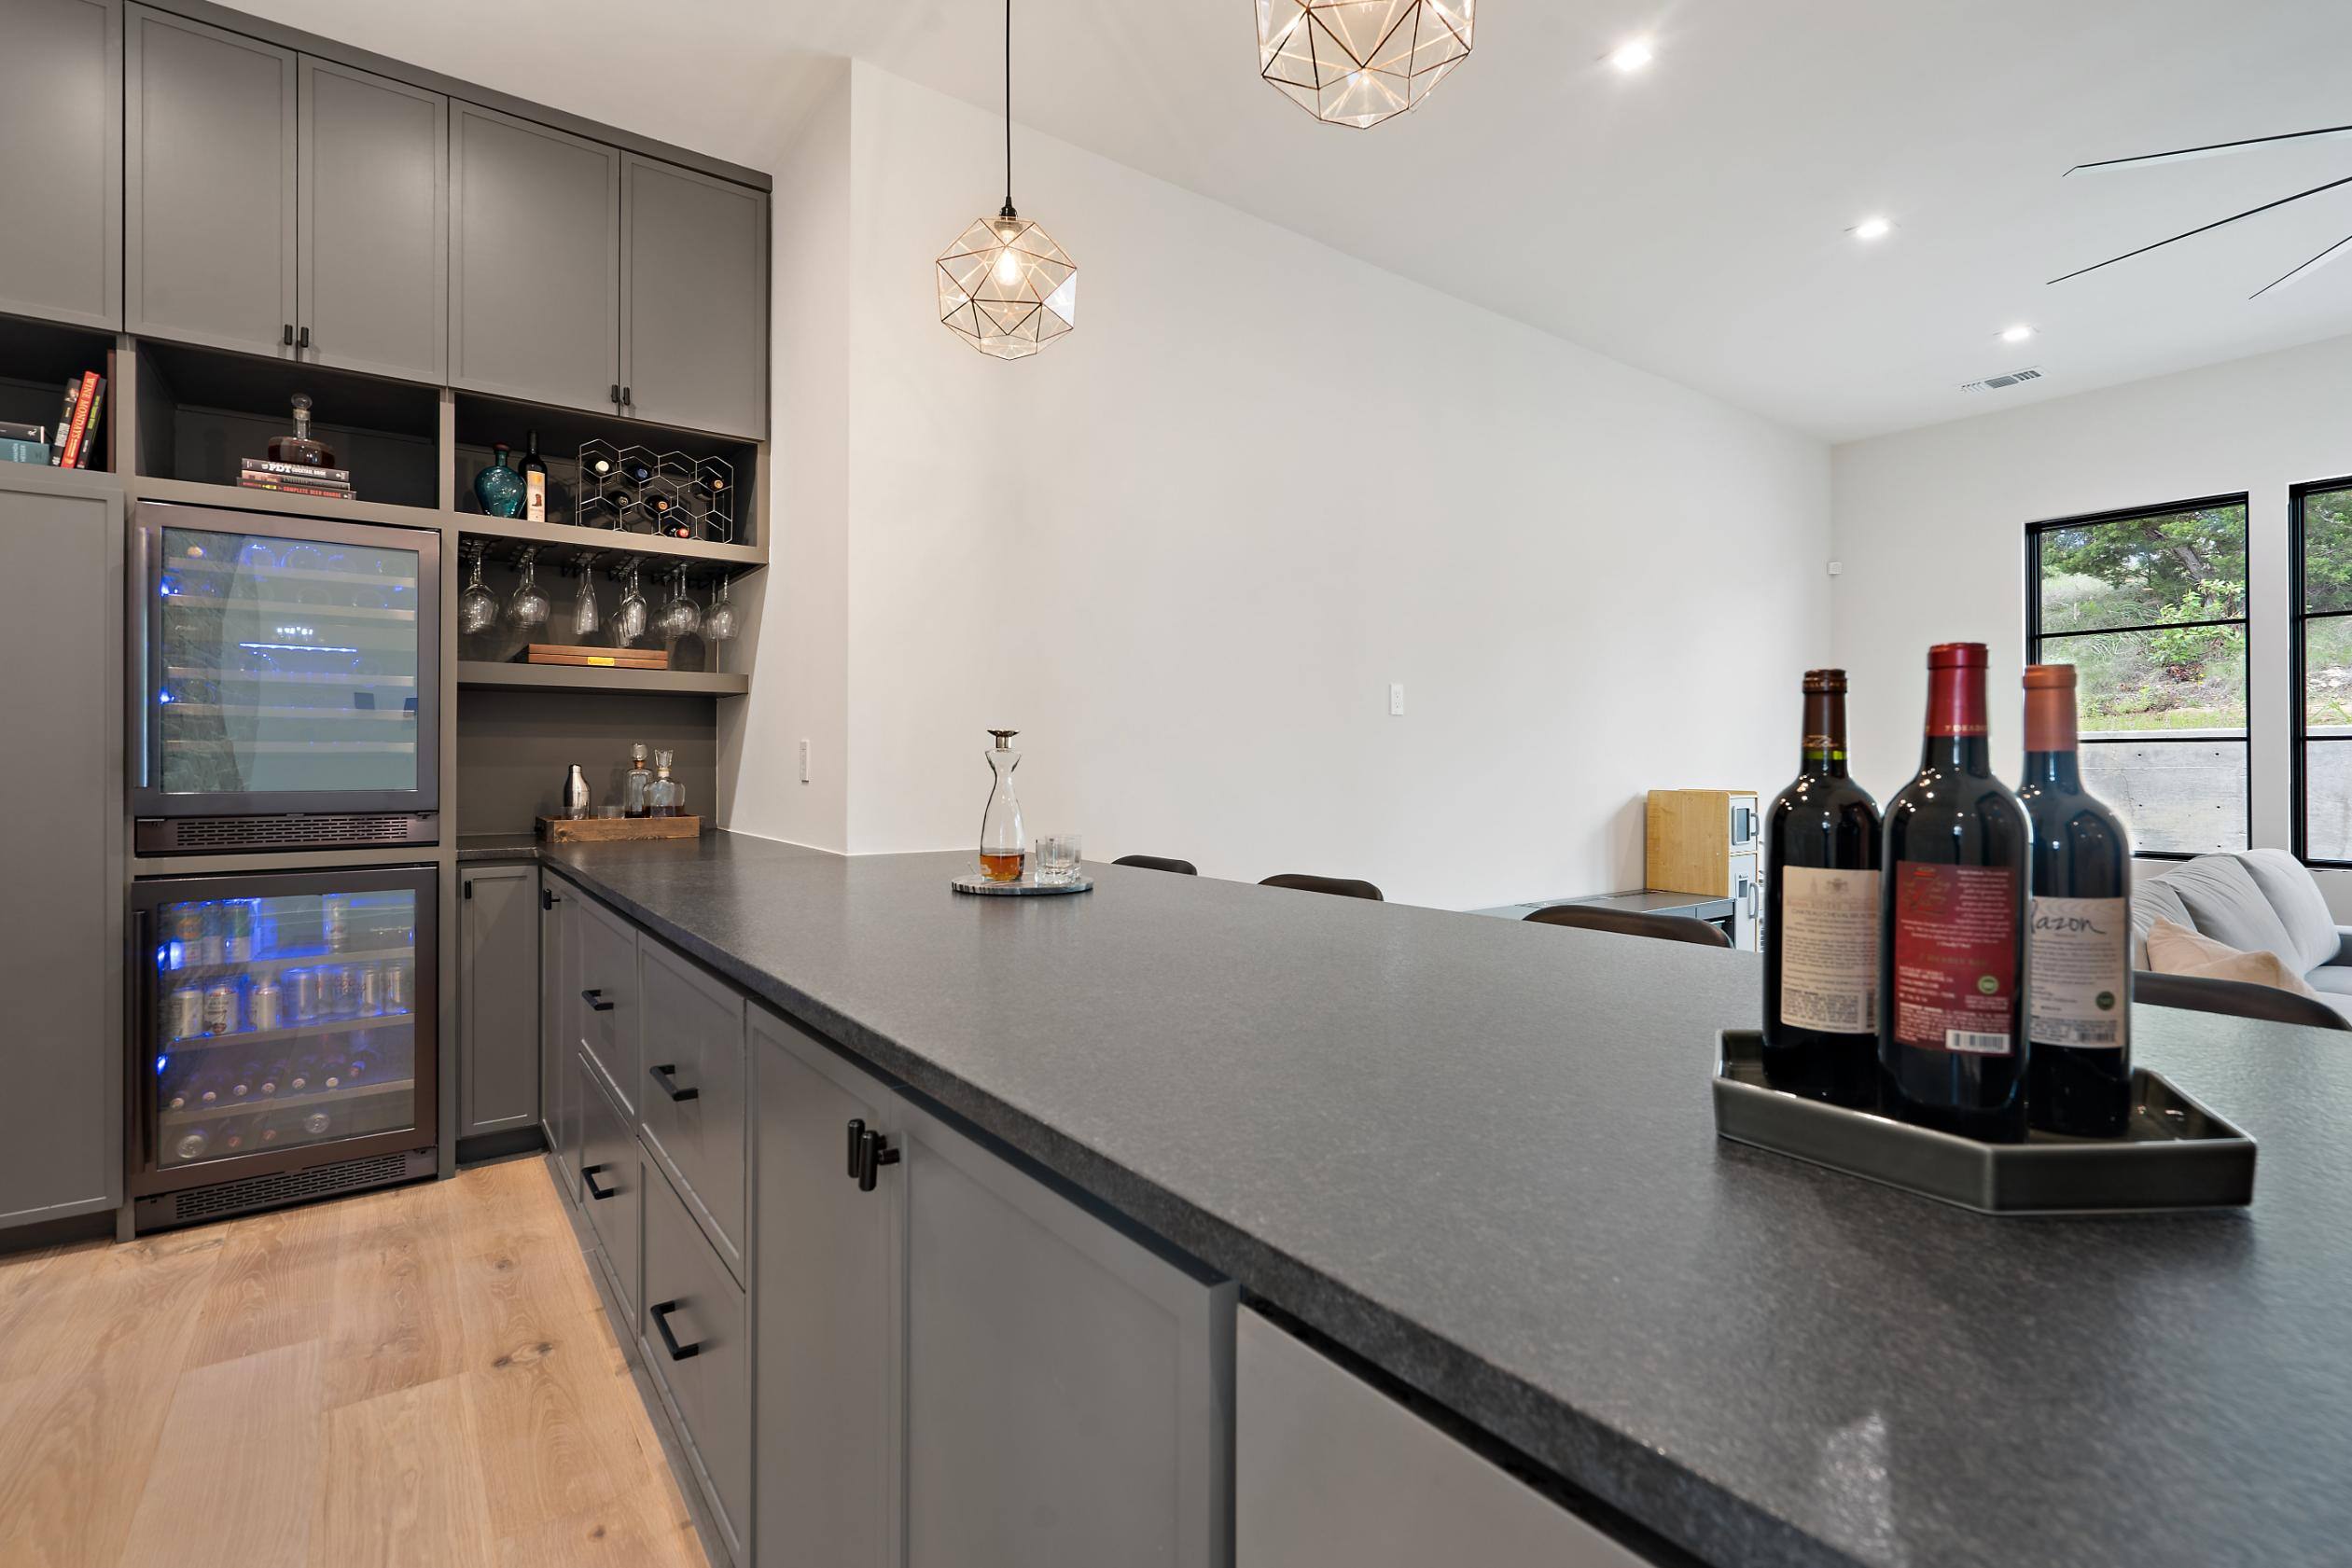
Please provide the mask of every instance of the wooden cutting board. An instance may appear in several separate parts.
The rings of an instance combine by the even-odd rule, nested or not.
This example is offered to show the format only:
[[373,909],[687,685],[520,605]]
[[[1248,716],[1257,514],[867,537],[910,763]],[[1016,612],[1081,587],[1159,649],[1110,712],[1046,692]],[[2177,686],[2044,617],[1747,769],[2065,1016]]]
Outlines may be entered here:
[[617,841],[634,840],[675,840],[699,838],[703,820],[697,815],[664,817],[623,818],[537,818],[538,836],[554,844]]

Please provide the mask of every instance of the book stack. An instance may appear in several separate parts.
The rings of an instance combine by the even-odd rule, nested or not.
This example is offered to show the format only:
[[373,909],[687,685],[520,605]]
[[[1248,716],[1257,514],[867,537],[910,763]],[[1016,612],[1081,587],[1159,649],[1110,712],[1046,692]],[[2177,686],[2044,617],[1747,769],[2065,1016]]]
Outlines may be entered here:
[[45,465],[50,463],[51,453],[45,427],[0,421],[0,461]]
[[348,469],[314,467],[266,460],[247,458],[243,460],[239,484],[243,488],[324,498],[356,499]]
[[96,451],[96,437],[104,399],[106,377],[96,371],[86,371],[66,381],[54,440],[45,459],[50,465],[65,468],[90,467]]

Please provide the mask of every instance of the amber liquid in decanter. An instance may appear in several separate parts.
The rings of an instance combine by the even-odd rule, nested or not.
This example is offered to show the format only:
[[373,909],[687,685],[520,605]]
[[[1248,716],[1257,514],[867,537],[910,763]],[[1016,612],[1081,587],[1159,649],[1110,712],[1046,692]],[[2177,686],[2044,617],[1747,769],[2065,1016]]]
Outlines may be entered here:
[[1019,881],[1023,875],[1025,860],[1025,853],[995,853],[982,852],[979,857],[982,875],[990,881],[1009,882]]
[[296,395],[291,400],[294,428],[291,434],[272,437],[267,444],[267,457],[271,462],[308,467],[327,468],[335,466],[335,454],[331,449],[312,436],[310,425],[312,400],[307,395]]

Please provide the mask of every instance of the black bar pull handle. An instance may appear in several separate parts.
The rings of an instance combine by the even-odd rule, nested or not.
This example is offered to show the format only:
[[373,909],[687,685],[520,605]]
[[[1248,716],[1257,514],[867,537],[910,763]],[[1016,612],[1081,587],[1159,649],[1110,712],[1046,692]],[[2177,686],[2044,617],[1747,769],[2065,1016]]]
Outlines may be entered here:
[[680,1300],[672,1300],[650,1307],[649,1312],[668,1354],[673,1361],[682,1361],[698,1354],[701,1348],[699,1341],[681,1346],[667,1321],[668,1314],[679,1309],[684,1303]]
[[602,988],[584,989],[580,993],[582,998],[590,1006],[592,1011],[601,1012],[614,1010],[617,1006],[614,1002],[604,1000]]
[[616,382],[610,384],[609,399],[618,407],[621,401],[621,389],[620,384]]
[[543,887],[540,891],[540,906],[543,910],[551,909],[560,900],[559,896],[555,895],[550,890]]
[[602,1200],[615,1197],[618,1189],[611,1187],[599,1187],[594,1179],[597,1174],[605,1171],[606,1167],[601,1164],[581,1166],[580,1173],[583,1184],[591,1200]]
[[311,329],[307,326],[302,326],[299,331],[298,344],[299,348],[307,350],[310,346]]
[[132,1068],[145,1066],[147,1071],[135,1075],[140,1083],[135,1092],[146,1169],[154,1170],[157,1160],[157,1104],[161,1087],[153,1069],[153,1057],[164,1054],[168,1046],[158,1037],[156,1000],[158,978],[158,956],[153,910],[142,908],[133,914],[134,973],[136,989],[136,1020],[133,1038]]
[[633,388],[624,384],[620,390],[620,401],[625,406],[633,406]]
[[288,323],[283,326],[283,346],[293,346],[295,342],[295,329],[292,324]]
[[649,1067],[649,1074],[663,1089],[673,1103],[682,1103],[699,1098],[699,1088],[681,1088],[676,1084],[675,1076],[676,1069],[675,1064],[661,1064]]
[[863,1137],[862,1166],[858,1181],[859,1190],[869,1192],[875,1190],[878,1185],[879,1172],[882,1167],[900,1163],[903,1152],[889,1145],[886,1135],[870,1130]]
[[861,1179],[863,1172],[864,1144],[867,1127],[861,1118],[851,1118],[847,1124],[847,1174],[852,1180]]

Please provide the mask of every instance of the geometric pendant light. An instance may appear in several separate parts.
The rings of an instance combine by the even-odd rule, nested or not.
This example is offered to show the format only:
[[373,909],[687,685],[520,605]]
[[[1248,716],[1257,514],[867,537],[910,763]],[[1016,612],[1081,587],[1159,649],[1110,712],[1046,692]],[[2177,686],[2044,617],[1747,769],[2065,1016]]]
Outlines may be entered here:
[[980,352],[1002,359],[1026,358],[1075,328],[1077,266],[1039,226],[1018,215],[1011,199],[1010,0],[1006,0],[1006,199],[999,215],[974,221],[936,262],[940,321]]
[[1256,0],[1262,77],[1325,122],[1363,129],[1415,107],[1471,52],[1475,0]]

